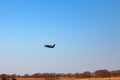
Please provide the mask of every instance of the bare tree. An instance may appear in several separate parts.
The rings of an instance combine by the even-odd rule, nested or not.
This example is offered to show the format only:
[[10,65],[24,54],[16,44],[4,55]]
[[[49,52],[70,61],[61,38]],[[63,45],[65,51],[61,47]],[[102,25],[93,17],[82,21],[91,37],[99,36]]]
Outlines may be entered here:
[[28,74],[24,74],[25,79],[26,78],[30,77],[30,75]]
[[104,69],[105,70],[98,70],[94,72],[94,76],[97,77],[110,77],[110,72],[109,71]]
[[115,71],[111,71],[110,74],[112,77],[119,77],[120,75],[120,70],[113,70]]
[[32,74],[31,76],[37,78],[41,77],[43,75],[40,73],[34,73],[36,74]]

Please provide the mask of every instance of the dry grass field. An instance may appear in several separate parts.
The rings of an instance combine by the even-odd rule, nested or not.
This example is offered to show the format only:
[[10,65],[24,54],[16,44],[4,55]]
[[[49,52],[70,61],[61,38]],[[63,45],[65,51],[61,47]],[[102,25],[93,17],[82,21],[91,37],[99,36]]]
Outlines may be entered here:
[[[120,80],[120,77],[110,77],[110,78],[78,78],[78,79],[75,78],[58,78],[58,79],[50,79],[50,80]],[[44,79],[44,78],[16,78],[17,80],[47,80],[47,79]],[[0,80],[2,80],[1,77]],[[9,80],[11,80],[10,78]],[[48,80],[49,80],[49,79]]]
[[120,80],[120,77],[117,77],[113,78],[78,78],[80,79],[72,78],[62,78],[59,80]]

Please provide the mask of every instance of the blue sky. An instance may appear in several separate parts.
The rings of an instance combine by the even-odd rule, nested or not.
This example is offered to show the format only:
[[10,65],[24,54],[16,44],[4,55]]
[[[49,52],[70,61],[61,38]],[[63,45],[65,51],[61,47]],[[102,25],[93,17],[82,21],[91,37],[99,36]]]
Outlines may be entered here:
[[[44,72],[67,73],[73,73],[87,71],[94,71],[100,69],[104,69],[113,70],[120,69],[120,4],[120,0],[1,0],[0,3],[0,69],[0,73],[17,74],[23,74],[27,73],[32,74],[38,72],[44,73]],[[56,46],[54,49],[49,49],[44,47],[45,44],[54,44],[55,42]]]

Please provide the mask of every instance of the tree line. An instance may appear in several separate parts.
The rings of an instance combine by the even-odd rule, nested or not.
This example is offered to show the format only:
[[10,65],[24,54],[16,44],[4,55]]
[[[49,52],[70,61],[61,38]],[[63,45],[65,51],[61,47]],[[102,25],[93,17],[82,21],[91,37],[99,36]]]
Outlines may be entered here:
[[27,74],[24,74],[23,76],[15,74],[10,74],[12,75],[6,74],[0,74],[0,77],[3,78],[20,78],[18,77],[29,78],[31,77],[36,78],[52,78],[53,80],[53,78],[68,77],[83,78],[97,78],[112,77],[120,77],[120,70],[115,70],[111,71],[104,69],[102,70],[97,70],[93,72],[87,71],[86,71],[82,73],[65,73],[67,74],[61,73],[35,73],[31,75]]

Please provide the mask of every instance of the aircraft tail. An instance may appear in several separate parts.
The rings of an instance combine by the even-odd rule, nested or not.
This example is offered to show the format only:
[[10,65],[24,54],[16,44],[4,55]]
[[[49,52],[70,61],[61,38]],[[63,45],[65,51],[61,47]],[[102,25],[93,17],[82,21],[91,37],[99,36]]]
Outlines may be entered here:
[[54,48],[56,44],[54,44],[53,46]]

